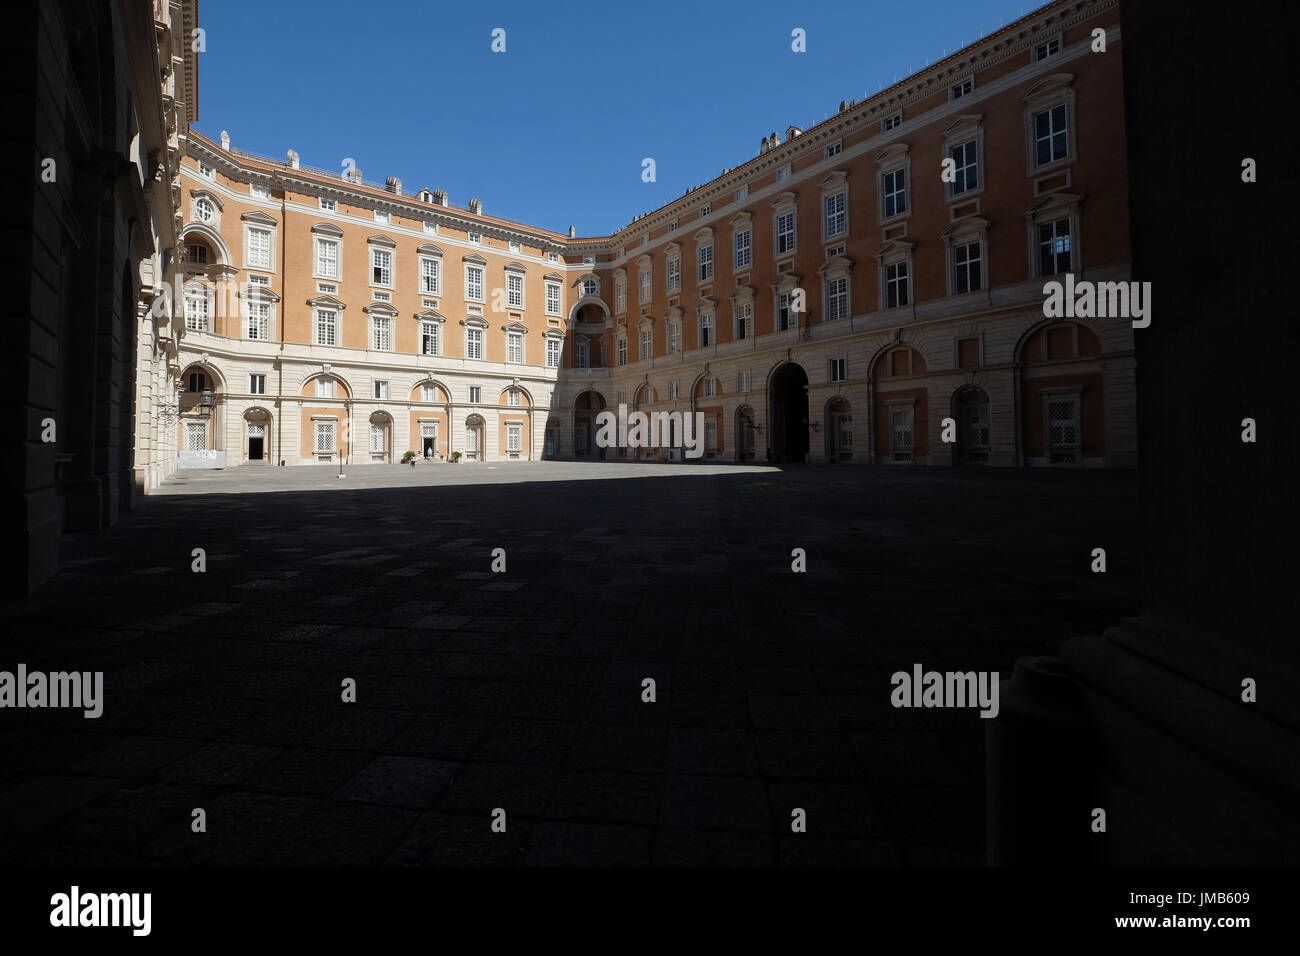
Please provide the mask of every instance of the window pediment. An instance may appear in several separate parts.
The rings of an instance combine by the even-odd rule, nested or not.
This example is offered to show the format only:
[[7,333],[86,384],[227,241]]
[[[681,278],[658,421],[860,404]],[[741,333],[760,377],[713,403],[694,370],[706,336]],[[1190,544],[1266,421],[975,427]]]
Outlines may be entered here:
[[368,305],[362,308],[362,312],[371,313],[391,317],[395,317],[398,313],[396,309],[390,303],[384,302],[373,301]]
[[328,236],[334,238],[341,238],[344,234],[342,229],[334,224],[322,221],[314,224],[310,229],[313,234]]
[[1024,101],[1028,103],[1045,96],[1056,94],[1072,86],[1075,77],[1068,73],[1057,73],[1043,78],[1029,89],[1024,96]]
[[697,231],[694,235],[695,240],[699,243],[712,243],[714,232],[712,227],[703,227]]
[[897,143],[884,150],[876,156],[875,161],[878,166],[886,166],[906,159],[909,148],[908,144],[904,143]]
[[946,138],[960,135],[964,133],[972,133],[981,126],[984,114],[962,114],[941,131]]
[[784,273],[776,281],[771,284],[771,288],[778,292],[785,292],[797,287],[801,284],[802,276],[792,273]]
[[224,211],[224,206],[219,196],[215,193],[209,190],[202,188],[193,188],[191,191],[191,197],[192,201],[196,201],[201,198],[207,199],[213,203],[219,211]]
[[639,269],[643,270],[652,266],[653,262],[652,257],[647,254],[643,254],[636,259],[636,263]]
[[281,297],[267,286],[251,285],[240,289],[237,293],[239,297],[246,298],[252,301],[261,301],[273,303],[277,303],[281,301]]
[[559,274],[555,272],[549,272],[543,275],[544,280],[556,282],[563,282],[563,277]]
[[471,253],[462,257],[464,263],[487,266],[487,262],[486,258],[479,254],[475,253]]
[[367,242],[370,244],[384,246],[391,248],[396,248],[397,242],[387,235],[380,234],[368,237]]
[[916,244],[906,239],[898,238],[885,243],[877,254],[877,259],[884,260],[894,258],[902,258],[910,256]]
[[446,317],[435,310],[429,309],[425,309],[414,313],[413,317],[418,320],[427,321],[435,321],[441,323],[446,322]]
[[664,246],[664,252],[666,256],[672,256],[680,253],[681,247],[677,242],[670,242]]
[[460,321],[461,325],[468,328],[473,328],[488,329],[490,324],[480,316],[468,316]]
[[734,229],[741,229],[748,226],[752,223],[752,214],[746,211],[738,213],[730,218],[729,223]]
[[830,258],[820,267],[819,272],[823,277],[847,273],[852,270],[853,260],[846,256],[841,255]]
[[245,213],[241,215],[241,220],[247,222],[260,225],[274,226],[278,224],[276,219],[261,211],[254,210]]
[[796,193],[792,191],[785,191],[774,196],[771,201],[771,206],[775,209],[780,209],[784,207],[794,205],[796,198]]
[[504,331],[525,334],[529,332],[528,328],[521,323],[516,321],[512,321],[502,326]]
[[848,174],[847,170],[841,170],[837,169],[830,172],[820,181],[820,185],[823,190],[828,192],[836,190],[844,186],[847,182]]
[[307,299],[305,303],[314,308],[328,308],[341,310],[345,308],[344,302],[332,295],[324,294]]
[[972,215],[963,217],[957,220],[941,233],[941,238],[950,239],[956,236],[971,233],[986,233],[990,224],[989,220],[982,217]]
[[1025,209],[1024,216],[1031,217],[1046,210],[1074,206],[1082,202],[1085,198],[1083,194],[1054,191],[1042,195]]
[[733,303],[745,302],[753,299],[756,292],[755,287],[748,285],[738,285],[730,296]]
[[522,264],[516,261],[512,261],[505,264],[504,269],[506,272],[521,273],[519,274],[526,273],[526,267]]
[[435,244],[429,243],[425,243],[420,245],[417,249],[418,254],[422,255],[438,257],[443,256],[443,250]]

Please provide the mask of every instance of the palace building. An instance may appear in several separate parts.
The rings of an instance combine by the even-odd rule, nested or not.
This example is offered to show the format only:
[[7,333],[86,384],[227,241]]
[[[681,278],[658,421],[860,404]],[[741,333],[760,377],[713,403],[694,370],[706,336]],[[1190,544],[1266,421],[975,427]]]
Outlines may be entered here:
[[1136,463],[1134,332],[1125,318],[1045,318],[1043,285],[1057,276],[1101,283],[1131,280],[1119,12],[1116,0],[1059,0],[863,101],[849,101],[819,126],[762,135],[757,156],[606,237],[566,235],[489,215],[477,198],[454,206],[443,190],[368,183],[354,166],[328,172],[304,166],[292,149],[284,160],[263,159],[191,132],[182,169],[183,334],[180,339],[177,447],[181,463],[398,462],[404,453],[475,460],[676,458],[680,450],[599,448],[595,418],[605,408],[704,414],[705,460],[1134,467]]

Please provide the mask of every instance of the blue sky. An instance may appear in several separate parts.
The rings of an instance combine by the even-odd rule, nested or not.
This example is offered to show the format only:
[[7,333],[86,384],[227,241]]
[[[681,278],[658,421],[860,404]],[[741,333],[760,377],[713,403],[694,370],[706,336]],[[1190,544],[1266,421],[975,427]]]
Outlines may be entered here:
[[[200,0],[200,17],[207,45],[200,58],[199,131],[215,140],[224,128],[238,149],[279,158],[294,147],[305,165],[336,171],[351,157],[371,182],[396,174],[409,193],[424,187],[446,189],[454,206],[479,197],[488,213],[563,232],[575,224],[579,235],[604,235],[756,155],[761,137],[792,125],[809,128],[835,112],[841,99],[863,98],[1039,6],[1016,0],[801,3],[766,0],[587,4],[437,3],[402,0],[368,4],[349,0]],[[791,52],[793,29],[806,30],[807,53]],[[656,182],[642,182],[642,159],[655,159]],[[505,29],[505,53],[491,52],[493,29]]]

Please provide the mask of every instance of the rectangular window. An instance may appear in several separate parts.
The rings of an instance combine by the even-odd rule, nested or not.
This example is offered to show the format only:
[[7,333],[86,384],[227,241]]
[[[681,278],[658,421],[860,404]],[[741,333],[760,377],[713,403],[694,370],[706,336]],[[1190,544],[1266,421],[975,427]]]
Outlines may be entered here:
[[678,221],[674,220],[668,224],[668,232],[675,232],[678,228]]
[[700,347],[706,347],[712,344],[714,340],[714,326],[715,324],[714,313],[710,312],[705,312],[700,314]]
[[374,301],[381,302],[391,302],[391,294],[387,292],[376,291],[372,293]]
[[208,250],[207,246],[199,244],[192,244],[187,246],[183,261],[198,265],[206,265],[208,261]]
[[736,201],[741,201],[747,198],[748,194],[748,185],[743,185],[735,191],[735,197]]
[[421,386],[421,401],[425,403],[434,403],[437,399],[437,390],[436,386],[426,384]]
[[207,331],[209,314],[208,301],[206,294],[185,295],[185,319],[187,331]]
[[698,250],[698,277],[699,281],[704,281],[712,279],[714,274],[713,249],[712,244],[705,244],[700,246]]
[[780,182],[788,179],[791,173],[791,167],[787,166],[777,170],[776,177],[776,181]]
[[651,269],[646,268],[639,271],[639,304],[646,304],[652,301],[652,274]]
[[316,239],[316,275],[328,278],[338,278],[338,239]]
[[734,241],[735,245],[735,269],[739,270],[750,267],[752,260],[752,229],[744,229],[735,233]]
[[420,344],[421,354],[428,355],[439,355],[439,323],[432,321],[421,321],[421,339]]
[[908,266],[905,261],[886,265],[886,308],[893,308],[908,305]]
[[704,380],[703,385],[703,393],[704,397],[715,397],[717,392],[716,386],[717,384],[716,379],[709,377]]
[[472,404],[480,404],[482,401],[482,390],[481,386],[470,386],[469,391],[469,402]]
[[427,234],[438,234],[438,224],[434,222],[424,221],[423,224],[423,232]]
[[335,294],[338,290],[336,285],[329,283],[319,282],[321,283],[317,283],[317,289],[319,293],[330,294]]
[[250,374],[249,379],[249,390],[250,394],[259,395],[264,395],[266,392],[266,378],[265,374]]
[[270,199],[271,193],[269,187],[259,184],[250,184],[250,193],[253,198],[266,199]]
[[846,194],[842,191],[824,198],[825,218],[825,238],[829,239],[843,234],[846,230]]
[[889,131],[901,125],[902,119],[900,112],[885,118],[882,122],[882,127],[883,131]]
[[970,94],[973,89],[973,79],[966,79],[959,83],[952,86],[950,91],[952,100],[954,100]]
[[436,258],[420,257],[420,290],[421,294],[440,295],[440,261]]
[[546,299],[545,302],[546,313],[549,315],[559,316],[561,313],[561,288],[559,284],[553,283],[546,283],[545,288]]
[[679,256],[674,256],[666,260],[666,270],[667,292],[670,295],[680,293],[681,289],[681,260]]
[[511,240],[508,243],[508,248],[511,253],[521,253],[521,244],[519,241]]
[[374,210],[374,221],[378,223],[390,223],[391,217],[389,212],[380,210]]
[[679,322],[671,322],[668,326],[667,349],[669,354],[675,354],[681,351],[681,327]]
[[523,393],[518,389],[512,389],[507,392],[508,404],[510,406],[518,407],[522,406],[522,401]]
[[595,261],[595,255],[584,255],[583,260],[584,265],[594,265]]
[[507,273],[506,277],[507,283],[507,306],[511,308],[524,309],[524,276],[517,273]]
[[336,199],[320,197],[319,202],[320,208],[325,211],[335,211],[337,207]]
[[1036,166],[1046,165],[1066,157],[1068,153],[1068,138],[1066,126],[1066,106],[1063,104],[1033,115],[1035,136]]
[[465,296],[468,301],[484,302],[484,269],[479,266],[466,266],[466,289]]
[[471,327],[466,329],[466,357],[470,359],[479,360],[483,359],[484,332],[482,328]]
[[749,391],[749,372],[737,372],[737,391],[741,393]]
[[254,285],[269,286],[269,277],[264,275],[255,275],[249,274],[249,284]]
[[580,368],[586,368],[590,367],[590,361],[589,344],[587,339],[584,335],[576,340],[575,367]]
[[386,430],[383,425],[372,423],[370,429],[370,450],[372,454],[383,454],[386,449]]
[[507,333],[507,361],[511,363],[522,363],[524,360],[524,338],[522,333],[514,332]]
[[562,344],[561,340],[556,338],[548,338],[546,344],[546,364],[548,368],[558,368]]
[[214,179],[214,170],[210,167],[200,161],[198,164],[198,171],[200,176],[211,179]]
[[1063,219],[1048,223],[1039,224],[1039,257],[1040,275],[1051,275],[1071,272],[1071,240],[1069,219]]
[[390,351],[392,346],[392,318],[385,316],[372,316],[372,349],[380,351]]
[[711,214],[711,203],[708,203],[700,206],[699,217],[703,218]]
[[333,346],[338,344],[337,337],[337,324],[338,316],[336,311],[324,309],[316,309],[316,326],[314,339],[315,345]]
[[829,381],[833,383],[842,382],[846,380],[845,367],[846,360],[843,358],[833,358],[829,360]]
[[704,447],[706,454],[716,454],[717,448],[717,425],[715,421],[706,421],[704,435]]
[[624,279],[618,278],[615,284],[615,310],[616,314],[623,314],[626,310],[626,283]]
[[387,400],[389,396],[389,383],[385,380],[377,380],[373,382],[374,388],[374,398],[377,400]]
[[894,409],[891,414],[892,451],[894,460],[902,461],[911,460],[913,449],[913,409]]
[[207,445],[206,436],[206,424],[202,422],[186,422],[186,446],[188,450],[205,450]]
[[1042,60],[1059,52],[1060,47],[1058,39],[1053,39],[1045,43],[1038,45],[1035,52],[1036,60]]
[[965,143],[952,147],[950,153],[955,169],[955,178],[952,184],[952,193],[956,195],[978,187],[979,181],[977,163],[977,140],[971,140]]
[[334,381],[332,379],[320,378],[316,380],[316,397],[331,398],[335,395]]
[[979,242],[970,243],[954,246],[953,257],[955,270],[954,289],[956,295],[979,290],[981,286],[981,251]]
[[480,232],[471,230],[467,232],[467,239],[470,243],[481,244],[482,240],[482,236]]
[[838,244],[834,246],[827,247],[826,252],[826,258],[829,259],[839,256],[845,255],[845,244]]
[[547,256],[549,262],[558,262],[559,258],[558,253],[554,251],[548,251]]
[[265,340],[269,338],[270,313],[270,303],[252,301],[247,304],[247,338],[251,340]]
[[[1075,396],[1049,399],[1047,407],[1049,443],[1053,451],[1075,449],[1079,446],[1078,402]],[[1068,460],[1074,460],[1072,455]]]
[[826,313],[828,321],[833,321],[847,318],[849,314],[849,296],[848,279],[845,275],[827,279],[826,288]]
[[639,333],[639,359],[644,360],[651,357],[653,345],[653,329],[648,327],[643,327]]
[[779,255],[793,252],[795,248],[795,214],[793,210],[776,216],[776,253]]
[[522,446],[522,426],[517,423],[507,423],[507,453],[516,454],[520,453]]
[[316,422],[315,427],[315,453],[320,454],[332,454],[334,450],[334,422]]
[[735,340],[741,340],[752,336],[752,324],[753,310],[752,303],[747,302],[736,305],[735,328]]
[[250,267],[271,268],[271,230],[256,228],[248,228],[248,263]]
[[371,283],[380,286],[392,286],[392,252],[384,249],[372,249],[372,276]]
[[842,144],[839,140],[826,146],[824,155],[827,159],[832,158],[840,154],[842,150]]
[[788,292],[782,292],[777,295],[776,322],[776,331],[783,331],[788,330],[793,327],[793,319],[790,308],[792,293]]
[[626,339],[621,338],[617,340],[616,349],[616,361],[617,365],[622,366],[626,365],[628,360],[628,344]]
[[905,168],[899,168],[882,175],[882,192],[884,207],[884,217],[888,218],[906,212]]

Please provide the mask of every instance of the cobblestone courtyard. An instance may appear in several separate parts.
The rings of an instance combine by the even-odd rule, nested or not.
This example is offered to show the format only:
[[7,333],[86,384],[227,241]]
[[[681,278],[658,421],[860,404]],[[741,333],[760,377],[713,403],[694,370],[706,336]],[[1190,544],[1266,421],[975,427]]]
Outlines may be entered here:
[[[889,676],[898,669],[995,670],[1008,677],[1016,657],[1053,652],[1065,638],[1100,631],[1136,611],[1136,474],[1059,470],[822,467],[790,468],[537,462],[459,465],[329,467],[183,472],[106,534],[64,536],[63,571],[32,599],[0,605],[0,669],[104,671],[104,715],[88,720],[77,710],[0,709],[0,863],[982,864],[984,723],[975,710],[893,709]],[[1107,548],[1109,573],[1089,572],[1093,547]],[[807,573],[791,573],[791,549],[807,550]],[[807,833],[791,833],[791,810],[807,810]],[[507,572],[491,573],[492,549],[506,549]],[[206,573],[191,572],[192,549],[206,549]],[[493,808],[507,811],[506,833],[491,832]],[[193,809],[206,810],[207,833],[191,832]],[[656,680],[657,702],[642,702],[642,679]],[[341,701],[343,679],[356,680],[356,703]]]

